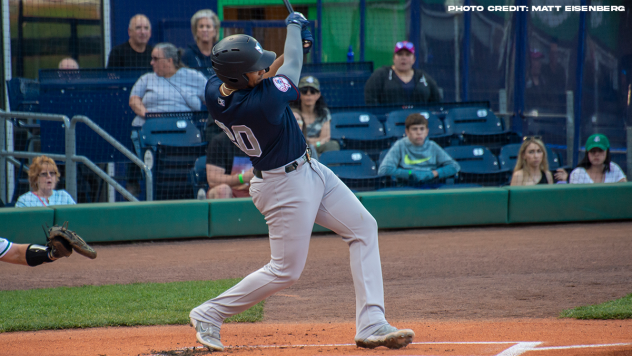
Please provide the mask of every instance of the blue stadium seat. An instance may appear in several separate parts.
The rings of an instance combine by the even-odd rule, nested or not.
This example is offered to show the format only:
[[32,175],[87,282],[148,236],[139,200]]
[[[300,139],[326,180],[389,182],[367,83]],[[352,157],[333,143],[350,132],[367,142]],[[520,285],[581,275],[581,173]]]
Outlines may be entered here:
[[146,120],[139,133],[141,149],[150,147],[154,148],[159,144],[175,146],[188,146],[201,143],[203,141],[201,132],[191,120],[174,118],[152,118]]
[[312,63],[304,64],[302,70],[301,77],[311,75],[319,79],[322,94],[329,108],[333,109],[341,107],[349,107],[364,106],[364,87],[366,82],[373,72],[373,62],[342,62],[338,63]]
[[405,121],[408,116],[413,113],[419,113],[428,119],[428,127],[429,131],[428,138],[434,141],[442,147],[448,146],[450,143],[451,134],[446,134],[442,120],[434,113],[428,110],[412,109],[406,109],[402,110],[398,110],[388,113],[386,117],[385,127],[386,135],[398,139],[405,136]]
[[458,174],[457,183],[470,183],[479,184],[485,186],[497,186],[507,183],[507,177],[510,173],[501,170],[497,159],[487,147],[471,145],[469,146],[451,146],[445,148],[446,153],[450,155],[460,166],[461,170]]
[[174,146],[158,143],[156,146],[155,151],[151,148],[146,149],[143,156],[145,163],[152,171],[154,186],[153,185],[154,200],[192,199],[192,185],[190,179],[190,172],[194,167],[197,159],[205,154],[207,146],[205,142],[195,144]]
[[459,139],[460,144],[467,145],[484,145],[489,148],[494,147],[500,147],[509,143],[511,133],[505,130],[501,119],[495,115],[492,111],[487,108],[481,107],[456,107],[448,110],[444,120],[446,133],[451,134]]
[[209,188],[206,173],[206,156],[202,156],[197,158],[192,169],[189,174],[189,181],[193,188],[193,197],[197,197],[202,189],[205,195]]
[[39,106],[40,84],[36,80],[24,78],[13,78],[7,82],[8,96],[11,111],[34,112],[39,112]]
[[389,147],[393,141],[392,138],[385,135],[383,126],[376,116],[367,112],[356,112],[347,112],[333,113],[331,123],[331,139],[336,140],[340,143],[341,149],[361,150],[368,154],[372,160],[377,160],[381,151]]
[[341,150],[339,151],[332,151],[324,152],[320,157],[320,162],[328,167],[351,189],[357,191],[370,191],[386,187],[390,185],[390,177],[377,175],[377,168],[375,164],[367,154],[358,150]]

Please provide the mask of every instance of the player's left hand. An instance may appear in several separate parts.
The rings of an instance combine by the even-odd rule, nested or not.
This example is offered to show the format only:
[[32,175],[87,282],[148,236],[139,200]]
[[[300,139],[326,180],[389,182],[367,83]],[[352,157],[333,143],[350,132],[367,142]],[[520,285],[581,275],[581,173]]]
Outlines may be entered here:
[[287,17],[285,21],[286,25],[287,26],[291,24],[295,24],[300,25],[301,29],[305,29],[309,24],[309,22],[302,13],[298,12],[293,12]]
[[314,40],[314,39],[311,33],[307,27],[306,27],[302,29],[301,35],[303,46],[303,53],[307,55],[310,51],[312,47]]

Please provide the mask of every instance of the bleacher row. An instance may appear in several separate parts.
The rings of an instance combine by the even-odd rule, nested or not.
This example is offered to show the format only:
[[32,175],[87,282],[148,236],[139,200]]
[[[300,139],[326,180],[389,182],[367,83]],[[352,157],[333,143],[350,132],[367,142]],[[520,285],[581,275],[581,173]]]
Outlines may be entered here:
[[[447,150],[461,164],[462,172],[454,179],[443,183],[489,185],[507,184],[505,170],[514,168],[503,163],[502,147],[519,142],[520,138],[505,127],[504,121],[492,113],[487,102],[447,103],[436,106],[365,106],[363,88],[373,69],[372,62],[305,64],[302,75],[313,75],[319,78],[322,92],[332,113],[331,138],[340,142],[342,151],[338,153],[327,152],[320,157],[355,190],[372,190],[392,187],[396,183],[385,177],[376,177],[380,157],[395,141],[404,135],[404,120],[411,112],[421,112],[429,121],[429,137]],[[28,111],[68,115],[86,115],[133,152],[130,134],[134,114],[128,104],[130,90],[138,78],[149,70],[136,68],[123,70],[89,69],[74,71],[41,70],[39,82],[16,77],[8,83],[10,104],[13,111]],[[208,138],[203,134],[209,117],[206,112],[160,113],[149,115],[147,122],[141,131],[142,158],[152,169],[154,176],[154,196],[156,200],[194,198],[198,188],[206,183],[199,168],[195,169],[205,152]],[[117,162],[117,178],[123,185],[129,176],[125,172],[128,161],[124,156],[87,127],[77,126],[77,154],[84,155],[96,163]],[[64,129],[56,122],[40,122],[41,152],[64,154]],[[560,161],[557,155],[551,155],[556,163]],[[24,147],[17,142],[16,149],[20,150]]]

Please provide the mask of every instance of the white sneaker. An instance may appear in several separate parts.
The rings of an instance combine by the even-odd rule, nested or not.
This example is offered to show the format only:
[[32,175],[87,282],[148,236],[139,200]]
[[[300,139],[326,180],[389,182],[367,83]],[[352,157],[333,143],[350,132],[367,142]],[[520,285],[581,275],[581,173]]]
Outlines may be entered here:
[[194,327],[196,331],[196,337],[198,341],[209,349],[209,351],[224,351],[224,348],[220,340],[220,328],[215,326],[212,324],[200,321],[190,318],[190,325]]
[[391,349],[398,349],[406,346],[413,341],[415,334],[411,329],[402,329],[400,330],[388,324],[386,324],[380,328],[370,336],[362,340],[360,339],[355,339],[356,345],[359,347],[372,349],[380,346],[384,346]]

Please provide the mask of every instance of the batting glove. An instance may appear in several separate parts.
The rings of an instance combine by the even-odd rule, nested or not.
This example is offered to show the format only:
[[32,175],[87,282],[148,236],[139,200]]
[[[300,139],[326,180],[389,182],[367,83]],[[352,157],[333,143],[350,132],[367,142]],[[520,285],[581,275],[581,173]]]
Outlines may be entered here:
[[307,55],[310,51],[312,47],[314,40],[314,39],[311,33],[308,28],[303,28],[301,35],[303,46],[303,53]]
[[285,19],[286,26],[291,24],[295,24],[299,25],[302,29],[306,28],[307,25],[308,27],[309,22],[304,16],[302,13],[298,12],[293,12]]

